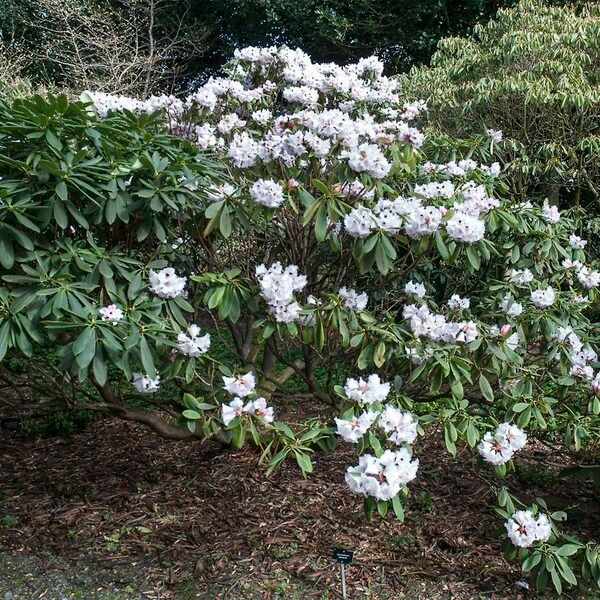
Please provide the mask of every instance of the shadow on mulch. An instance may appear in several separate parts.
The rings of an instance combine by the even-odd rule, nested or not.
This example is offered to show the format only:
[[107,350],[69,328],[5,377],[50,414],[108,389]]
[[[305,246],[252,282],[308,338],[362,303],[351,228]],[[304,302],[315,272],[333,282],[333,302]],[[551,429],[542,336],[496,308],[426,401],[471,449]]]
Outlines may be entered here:
[[[51,557],[67,569],[97,568],[87,595],[67,597],[104,598],[91,592],[115,580],[138,595],[109,598],[272,598],[333,599],[339,597],[339,575],[330,558],[334,544],[356,550],[355,561],[348,571],[349,598],[457,598],[527,598],[529,594],[518,587],[519,569],[503,560],[494,532],[502,523],[492,510],[494,501],[487,482],[494,481],[491,471],[477,469],[471,452],[461,452],[455,461],[446,454],[439,433],[431,432],[414,446],[421,463],[419,477],[411,486],[407,521],[401,525],[391,516],[365,523],[361,499],[348,491],[343,478],[346,467],[355,462],[354,450],[345,444],[331,454],[314,456],[315,474],[304,481],[296,465],[288,462],[268,479],[257,463],[257,454],[249,447],[233,453],[211,444],[162,441],[139,425],[111,420],[96,423],[84,433],[66,438],[25,439],[18,434],[0,433],[0,542],[4,556]],[[554,508],[570,507],[576,521],[568,526],[585,539],[599,536],[600,510],[592,492],[581,486],[556,485],[549,468],[548,480],[540,481],[547,489],[529,489],[513,475],[506,480],[523,501],[548,496]],[[547,456],[531,448],[523,455],[533,474],[540,475]]]

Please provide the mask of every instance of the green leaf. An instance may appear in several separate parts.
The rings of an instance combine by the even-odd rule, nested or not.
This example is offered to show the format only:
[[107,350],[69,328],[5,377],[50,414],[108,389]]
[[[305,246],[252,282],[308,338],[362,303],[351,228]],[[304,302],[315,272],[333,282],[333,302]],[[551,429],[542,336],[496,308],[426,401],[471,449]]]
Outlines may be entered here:
[[479,386],[482,393],[485,399],[490,403],[494,401],[494,396],[493,391],[486,377],[482,373],[479,378]]
[[475,270],[479,270],[481,262],[479,256],[475,250],[472,246],[467,246],[466,251],[467,257],[469,262]]
[[64,181],[60,181],[56,186],[55,188],[55,192],[60,199],[65,202],[67,202],[68,198],[68,191],[66,183]]
[[556,550],[556,554],[563,557],[570,556],[577,553],[579,549],[579,547],[573,544],[565,544]]
[[94,377],[98,383],[98,384],[103,385],[106,383],[107,377],[107,372],[106,363],[100,346],[98,345],[96,348],[92,366],[93,370]]
[[307,474],[313,472],[313,466],[310,457],[307,453],[300,451],[295,450],[295,456],[297,463],[302,470],[303,474]]
[[147,375],[151,378],[156,378],[156,369],[154,363],[153,356],[151,351],[147,340],[145,336],[141,336],[139,344],[140,348],[140,356],[143,367]]
[[225,206],[221,213],[219,227],[221,234],[224,238],[228,238],[231,234],[232,230],[232,223],[230,214],[228,209]]
[[195,420],[198,419],[202,418],[202,415],[194,410],[189,409],[182,411],[182,415],[187,419]]
[[85,327],[81,332],[78,337],[75,341],[73,345],[73,352],[74,356],[81,354],[85,349],[88,344],[90,339],[93,337],[93,333],[91,327]]
[[94,358],[96,351],[96,343],[94,331],[90,328],[85,329],[89,334],[86,339],[87,339],[85,347],[81,351],[77,353],[76,357],[76,361],[80,368],[83,369],[89,365]]
[[395,514],[397,518],[400,522],[404,522],[405,515],[404,508],[400,499],[398,495],[397,495],[392,498],[392,506]]
[[535,552],[525,560],[522,565],[522,571],[527,572],[532,570],[536,565],[540,563],[542,556],[540,552]]

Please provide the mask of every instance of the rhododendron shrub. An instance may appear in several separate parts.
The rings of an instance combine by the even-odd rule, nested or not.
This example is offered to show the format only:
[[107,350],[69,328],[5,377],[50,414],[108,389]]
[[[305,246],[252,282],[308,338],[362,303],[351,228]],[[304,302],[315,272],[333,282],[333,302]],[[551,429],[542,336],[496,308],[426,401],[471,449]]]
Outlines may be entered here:
[[[574,452],[599,441],[600,394],[595,331],[585,314],[598,297],[599,273],[587,260],[578,220],[543,201],[515,202],[503,183],[500,164],[476,162],[461,142],[426,140],[417,126],[424,102],[406,103],[396,80],[382,76],[383,64],[373,57],[351,65],[315,64],[302,51],[285,48],[248,48],[238,51],[223,77],[211,79],[187,98],[153,97],[145,101],[88,92],[99,121],[148,115],[219,165],[203,174],[179,171],[166,185],[146,175],[134,178],[140,210],[148,209],[169,220],[169,239],[158,238],[153,248],[131,248],[132,257],[145,264],[137,270],[134,289],[85,282],[77,298],[82,308],[58,305],[50,320],[44,293],[27,305],[24,274],[9,275],[18,313],[35,305],[38,326],[64,335],[65,372],[94,384],[92,407],[146,423],[167,437],[215,438],[238,447],[248,440],[258,446],[270,472],[288,457],[295,459],[305,476],[312,471],[311,453],[340,444],[354,444],[358,457],[340,476],[363,501],[368,514],[393,512],[402,520],[411,483],[419,473],[419,436],[428,427],[440,429],[452,456],[462,444],[499,476],[510,470],[529,440],[553,436]],[[559,533],[547,530],[560,517],[536,506],[515,508],[520,502],[501,488],[498,508],[506,519],[511,547],[524,561],[540,552],[560,556]],[[291,376],[301,381],[315,400],[315,414],[330,404],[336,413],[329,424],[315,417],[291,426],[279,419],[278,392]],[[210,354],[225,328],[238,357],[237,364],[222,365]],[[127,405],[124,388],[142,393],[149,406],[168,407],[174,419]],[[478,156],[491,155],[502,134],[483,130],[476,140]],[[121,373],[111,378],[94,364],[98,353]],[[168,202],[179,193],[191,198],[184,211]],[[76,227],[74,236],[85,245],[94,240]],[[595,557],[586,574],[596,574]]]

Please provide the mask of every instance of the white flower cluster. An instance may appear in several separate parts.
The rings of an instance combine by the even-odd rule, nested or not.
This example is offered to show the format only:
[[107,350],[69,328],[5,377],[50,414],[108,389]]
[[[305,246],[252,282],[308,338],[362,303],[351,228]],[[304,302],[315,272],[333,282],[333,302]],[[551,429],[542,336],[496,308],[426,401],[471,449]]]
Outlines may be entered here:
[[542,217],[546,222],[551,224],[555,224],[559,222],[561,217],[560,212],[557,207],[558,206],[552,205],[548,205],[547,203],[543,205],[542,213]]
[[[475,322],[470,320],[457,322],[448,321],[444,315],[432,312],[428,306],[424,304],[419,307],[414,304],[404,305],[403,312],[403,318],[409,320],[409,325],[414,335],[419,337],[423,336],[433,341],[448,343],[469,343],[477,339],[479,335],[479,331]],[[464,299],[460,299],[462,307],[466,304]]]
[[228,404],[223,403],[221,409],[221,415],[224,425],[227,426],[236,418],[246,414],[254,416],[260,419],[265,423],[271,423],[274,419],[274,411],[273,407],[269,407],[265,398],[260,397],[244,402],[243,398],[246,398],[255,393],[256,381],[253,372],[249,372],[244,375],[240,375],[232,377],[223,376],[224,389],[235,398]]
[[156,295],[162,298],[175,298],[183,295],[185,291],[185,286],[188,278],[178,276],[173,267],[167,267],[158,271],[150,270],[149,274],[150,290]]
[[280,206],[284,200],[283,189],[281,185],[272,180],[260,179],[253,183],[249,190],[250,195],[254,201],[263,206],[270,208],[276,208]]
[[501,130],[491,129],[493,128],[489,128],[485,130],[487,131],[486,132],[493,141],[497,143],[501,142],[503,138],[503,133]]
[[464,310],[470,308],[470,299],[461,297],[457,294],[453,294],[447,301],[447,306],[454,310]]
[[182,110],[183,106],[182,102],[173,96],[161,95],[163,96],[152,96],[145,101],[138,100],[125,96],[99,92],[86,91],[85,93],[92,102],[98,114],[103,117],[107,115],[109,111],[127,111],[135,113],[144,113],[151,114],[159,110],[165,110],[174,114],[179,114]]
[[99,313],[102,321],[108,322],[114,325],[118,324],[124,317],[124,311],[114,304],[111,304],[106,306],[99,309]]
[[294,298],[294,293],[302,290],[307,284],[306,276],[299,274],[297,265],[291,265],[284,268],[280,262],[275,262],[268,268],[263,264],[256,268],[256,275],[258,279],[262,296],[269,306],[271,312],[278,322],[289,323],[295,321],[300,315],[302,308]]
[[396,445],[412,444],[417,437],[417,424],[411,413],[403,411],[393,406],[387,405],[382,412],[369,410],[363,412],[359,415],[348,419],[342,419],[336,418],[337,433],[345,442],[357,443],[375,422],[387,435],[387,440]]
[[418,459],[411,460],[411,455],[405,447],[395,451],[387,450],[379,457],[368,454],[360,456],[358,465],[354,467],[348,467],[345,478],[348,485],[352,491],[365,497],[370,496],[382,501],[391,500],[398,494],[403,486],[415,478],[419,464]]
[[155,378],[152,378],[146,374],[140,373],[133,373],[133,385],[138,392],[143,393],[153,393],[159,390],[160,384],[160,376],[156,376]]
[[487,175],[493,177],[497,177],[501,171],[500,163],[495,162],[488,166],[477,162],[471,159],[463,159],[458,161],[451,161],[447,163],[435,163],[428,161],[424,163],[420,167],[423,173],[428,174],[440,174],[458,178],[463,177],[476,170],[480,170]]
[[[234,52],[236,62],[227,71],[229,76],[212,78],[181,102],[170,96],[154,97],[145,102],[124,99],[103,94],[91,94],[102,115],[111,108],[147,112],[164,109],[174,131],[190,132],[201,149],[213,149],[229,159],[235,168],[246,169],[276,163],[299,170],[301,181],[306,170],[314,180],[344,162],[353,173],[383,179],[390,173],[396,144],[409,144],[416,148],[424,142],[422,133],[410,124],[426,107],[425,101],[403,102],[399,82],[382,75],[384,65],[374,56],[346,66],[314,63],[303,51],[272,47],[266,48],[248,47]],[[488,167],[469,158],[443,164],[425,163],[421,172],[429,179],[442,179],[414,186],[411,198],[379,199],[374,207],[358,204],[343,218],[345,230],[350,236],[361,238],[378,229],[390,233],[405,232],[411,239],[433,234],[444,227],[452,240],[468,244],[480,241],[485,235],[484,215],[500,205],[488,192],[480,176],[495,178],[501,170],[497,162]],[[279,208],[284,200],[284,186],[273,179],[259,178],[253,172],[249,177],[249,196],[257,203],[268,208]],[[373,183],[350,178],[333,190],[350,199],[364,203],[373,199]],[[220,198],[222,194],[209,191],[209,196]]]
[[426,294],[426,290],[425,286],[421,283],[416,283],[411,280],[405,285],[404,290],[405,294],[411,296],[415,296],[419,298],[423,298]]
[[494,465],[501,465],[512,459],[514,453],[522,449],[525,445],[527,441],[527,433],[515,425],[506,422],[499,425],[494,434],[487,431],[478,446],[478,450],[484,460]]
[[224,384],[223,388],[229,393],[234,396],[242,398],[251,395],[254,391],[256,384],[255,375],[251,372],[246,373],[248,374],[231,377],[223,376],[223,380]]
[[521,270],[510,269],[507,274],[508,281],[517,285],[524,285],[533,281],[534,277],[532,271],[526,268]]
[[200,337],[200,328],[197,324],[192,324],[187,328],[187,332],[180,332],[177,337],[178,350],[181,354],[192,357],[198,357],[208,351],[211,341],[210,334],[207,333]]
[[536,518],[530,510],[521,510],[516,512],[506,521],[505,526],[509,538],[513,544],[518,547],[530,547],[536,542],[546,542],[550,538],[552,531],[551,523],[548,518],[544,513],[539,513]]
[[367,379],[359,378],[360,379],[347,378],[344,388],[344,392],[349,399],[361,404],[366,404],[381,403],[385,401],[390,391],[390,384],[386,382],[382,382],[378,374],[370,374]]
[[[397,446],[413,443],[417,437],[417,423],[412,414],[392,405],[382,406],[390,391],[390,384],[382,382],[378,374],[371,374],[365,379],[348,378],[344,386],[345,395],[360,406],[369,408],[350,418],[343,419],[335,418],[337,432],[346,442],[357,443],[374,426],[384,433],[387,442]],[[410,448],[403,447],[395,451],[387,449],[379,457],[368,454],[360,456],[358,466],[347,468],[346,481],[353,492],[383,500],[390,500],[399,493],[403,485],[415,478],[418,467],[418,460],[411,460]]]
[[[354,65],[314,64],[306,53],[288,48],[250,48],[235,51],[234,57],[238,61],[229,78],[212,78],[183,101],[170,96],[154,97],[145,102],[101,93],[89,93],[99,114],[104,115],[110,110],[130,110],[136,112],[153,112],[163,108],[171,121],[172,129],[186,131],[191,128],[183,126],[191,119],[196,123],[192,130],[200,148],[223,148],[235,166],[245,168],[260,162],[280,161],[289,166],[311,154],[322,160],[333,151],[337,160],[347,160],[350,168],[359,173],[365,172],[376,178],[384,177],[390,171],[390,162],[384,153],[392,142],[408,143],[418,148],[423,142],[422,134],[409,124],[426,107],[422,101],[402,105],[399,83],[382,75],[383,65],[376,57],[361,60]],[[280,95],[287,104],[287,113],[273,118],[273,105]],[[258,131],[248,124],[247,115],[262,128]],[[255,87],[248,87],[251,80]]]
[[235,398],[228,404],[222,404],[222,411],[221,415],[224,425],[227,426],[236,418],[242,416],[244,413],[255,416],[261,419],[266,423],[271,423],[274,419],[273,407],[268,407],[266,398],[260,397],[246,403],[240,398]]
[[556,295],[555,290],[551,287],[546,287],[548,288],[534,290],[531,292],[530,297],[531,300],[534,305],[539,308],[546,308],[550,306],[554,303],[556,299]]
[[523,311],[523,305],[515,301],[508,295],[501,301],[500,306],[501,310],[509,316],[515,318],[521,315]]
[[[598,355],[589,345],[585,345],[572,328],[567,326],[558,328],[555,334],[557,341],[563,345],[566,351],[568,359],[571,364],[569,374],[584,381],[591,381],[591,386],[594,393],[600,393],[600,370],[595,374],[593,368],[590,363],[595,363],[598,359]],[[560,354],[556,357],[560,360]]]
[[343,299],[345,308],[347,308],[361,311],[365,309],[368,303],[368,296],[365,292],[359,293],[355,290],[344,286],[338,290],[338,295]]
[[[404,229],[404,233],[411,238],[417,238],[435,233],[444,226],[449,237],[458,242],[473,243],[485,238],[485,223],[482,218],[491,210],[499,206],[499,201],[488,196],[485,187],[469,180],[458,190],[451,181],[423,183],[414,187],[414,197],[399,197],[393,200],[380,199],[372,209],[362,205],[355,206],[344,218],[345,231],[352,237],[365,238],[377,229],[394,234]],[[423,199],[438,198],[449,199],[458,194],[463,201],[457,201],[449,207],[423,204]]]
[[368,431],[380,414],[376,411],[363,411],[360,415],[347,419],[342,419],[336,418],[335,421],[337,429],[337,434],[341,436],[343,440],[350,443],[357,443],[367,431]]

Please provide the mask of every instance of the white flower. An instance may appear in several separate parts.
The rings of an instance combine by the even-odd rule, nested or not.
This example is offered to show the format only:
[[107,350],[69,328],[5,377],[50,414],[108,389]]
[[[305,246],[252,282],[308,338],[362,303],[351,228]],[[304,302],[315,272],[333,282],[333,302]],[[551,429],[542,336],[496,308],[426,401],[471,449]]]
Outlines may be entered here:
[[406,213],[405,233],[411,238],[418,238],[424,235],[435,233],[440,227],[442,216],[442,211],[438,208],[434,206],[428,206],[424,207],[414,203],[410,210]]
[[500,465],[505,463],[512,458],[514,452],[506,439],[501,436],[494,435],[490,432],[486,432],[478,447],[478,451],[484,460],[494,465]]
[[378,374],[371,374],[366,380],[362,378],[356,379],[348,378],[344,386],[344,390],[348,398],[357,402],[364,404],[371,404],[377,402],[383,402],[387,397],[390,391],[390,384],[382,382]]
[[234,134],[233,140],[231,142],[229,147],[228,154],[235,166],[245,168],[252,167],[257,161],[259,153],[260,147],[258,143],[250,137],[249,133],[243,132]]
[[110,324],[115,325],[124,318],[124,311],[114,304],[111,304],[99,309],[99,313],[102,321],[106,321],[112,323]]
[[550,538],[552,531],[551,523],[548,518],[544,513],[539,513],[536,523],[536,541],[546,542]]
[[358,416],[347,420],[336,418],[335,421],[337,428],[337,434],[341,436],[346,442],[355,443],[366,433],[377,417],[379,413],[372,411],[365,411]]
[[570,235],[569,240],[569,245],[574,249],[582,249],[586,246],[587,242],[588,241],[584,240],[580,237],[573,233],[573,234]]
[[441,329],[437,333],[433,333],[443,341],[451,343],[469,343],[475,340],[479,335],[476,323],[473,321],[464,321],[456,323],[445,323]]
[[542,211],[542,218],[547,222],[552,224],[557,223],[560,219],[560,213],[556,205],[552,205],[544,204]]
[[187,281],[187,277],[179,277],[171,266],[158,271],[150,270],[149,275],[150,290],[156,295],[162,298],[175,298],[181,296],[184,292],[185,286]]
[[239,398],[235,398],[228,404],[222,404],[222,408],[221,412],[222,420],[225,426],[228,426],[234,418],[240,417],[243,413],[244,405],[243,401]]
[[523,307],[521,303],[515,302],[509,295],[501,301],[500,306],[501,310],[509,316],[513,317],[517,317],[521,315],[523,311]]
[[513,452],[521,450],[526,444],[527,440],[527,436],[526,432],[515,425],[505,422],[499,425],[496,431],[496,436],[505,439]]
[[374,497],[379,500],[390,500],[398,494],[402,486],[415,478],[419,463],[417,459],[411,461],[411,455],[404,447],[396,451],[386,450],[380,458],[366,453],[359,458],[359,464],[355,467],[348,467],[346,474],[346,481],[352,491],[361,495]]
[[426,289],[424,285],[420,283],[416,283],[411,280],[404,286],[404,292],[408,295],[413,295],[420,298],[424,297],[426,293]]
[[473,243],[484,238],[485,234],[485,223],[477,217],[469,215],[458,210],[446,223],[446,229],[450,238],[460,242]]
[[391,166],[378,146],[374,144],[362,143],[355,149],[348,152],[344,156],[348,157],[348,166],[353,170],[357,172],[367,172],[372,178],[380,179],[384,177],[389,173]]
[[208,199],[212,201],[219,201],[232,195],[236,190],[235,186],[231,184],[226,183],[222,185],[216,185],[209,188],[206,192]]
[[358,206],[350,211],[344,218],[344,226],[347,233],[353,237],[360,238],[367,237],[377,224],[376,218],[372,211],[368,208],[362,206]]
[[355,290],[351,288],[347,288],[344,286],[338,290],[338,294],[344,301],[344,306],[348,308],[361,311],[365,309],[367,305],[368,301],[368,296],[365,292],[359,293]]
[[468,309],[470,306],[470,300],[466,298],[462,298],[457,294],[453,294],[447,302],[448,307],[452,309],[457,310]]
[[600,272],[590,270],[587,266],[582,266],[577,273],[577,277],[583,287],[587,289],[591,289],[600,286]]
[[514,351],[518,348],[519,342],[519,337],[517,333],[514,333],[507,338],[506,338],[505,342],[504,342],[508,348]]
[[222,377],[224,384],[223,388],[232,395],[241,398],[243,398],[253,393],[256,383],[254,373],[250,372],[244,375],[238,375],[234,377],[228,377],[224,376]]
[[512,269],[508,271],[508,277],[510,281],[518,285],[523,285],[529,283],[533,281],[534,277],[532,273],[529,269],[517,270]]
[[273,422],[274,418],[274,411],[273,407],[268,407],[266,399],[261,396],[253,401],[248,402],[244,407],[244,411],[262,419],[265,423],[269,423]]
[[489,127],[486,131],[489,136],[494,142],[498,143],[502,141],[503,137],[503,133],[501,130],[497,130],[490,128]]
[[387,406],[381,414],[378,424],[388,435],[388,440],[396,445],[400,445],[404,443],[412,444],[417,437],[417,424],[412,415],[408,412],[404,412],[397,408],[392,406]]
[[181,354],[192,357],[198,357],[205,353],[209,349],[211,341],[210,334],[207,333],[199,337],[200,329],[197,325],[193,324],[188,327],[187,333],[181,332],[177,335],[178,349]]
[[578,260],[574,260],[567,258],[562,261],[561,266],[565,269],[574,269],[579,270],[584,266],[582,262]]
[[259,204],[271,208],[277,208],[284,202],[284,191],[282,186],[273,180],[260,179],[253,183],[249,190],[249,193],[253,200]]
[[294,292],[301,291],[306,285],[307,281],[306,276],[299,274],[297,265],[291,265],[284,268],[278,261],[268,268],[264,265],[259,265],[256,269],[256,275],[259,281],[262,296],[269,306],[270,311],[278,322],[290,323],[299,318],[302,308],[294,299]]
[[592,381],[594,378],[594,372],[592,367],[588,365],[573,364],[570,368],[569,373],[573,376],[586,380]]
[[554,289],[550,287],[544,289],[540,289],[532,291],[530,297],[533,304],[537,307],[541,308],[545,308],[552,305],[555,301],[556,297]]
[[544,542],[548,540],[551,534],[551,525],[546,515],[541,512],[536,519],[530,510],[521,510],[516,512],[509,518],[505,524],[508,536],[512,543],[518,547],[529,547],[537,541]]
[[507,423],[503,423],[498,426],[495,433],[487,432],[478,446],[478,450],[482,457],[488,462],[494,465],[501,465],[505,463],[513,457],[514,453],[520,450],[525,446],[527,439],[525,431],[512,424]]
[[139,373],[133,373],[133,385],[138,392],[143,393],[151,393],[155,392],[159,389],[160,383],[160,375],[154,378],[150,378],[147,374]]
[[429,199],[438,197],[451,198],[455,192],[455,185],[450,181],[434,182],[436,181],[417,185],[413,189],[414,194],[422,196]]
[[272,112],[267,109],[261,109],[256,111],[252,112],[251,116],[253,120],[261,125],[267,125],[272,118]]
[[288,101],[309,106],[316,104],[319,98],[318,91],[307,86],[286,87],[283,91],[283,98]]

